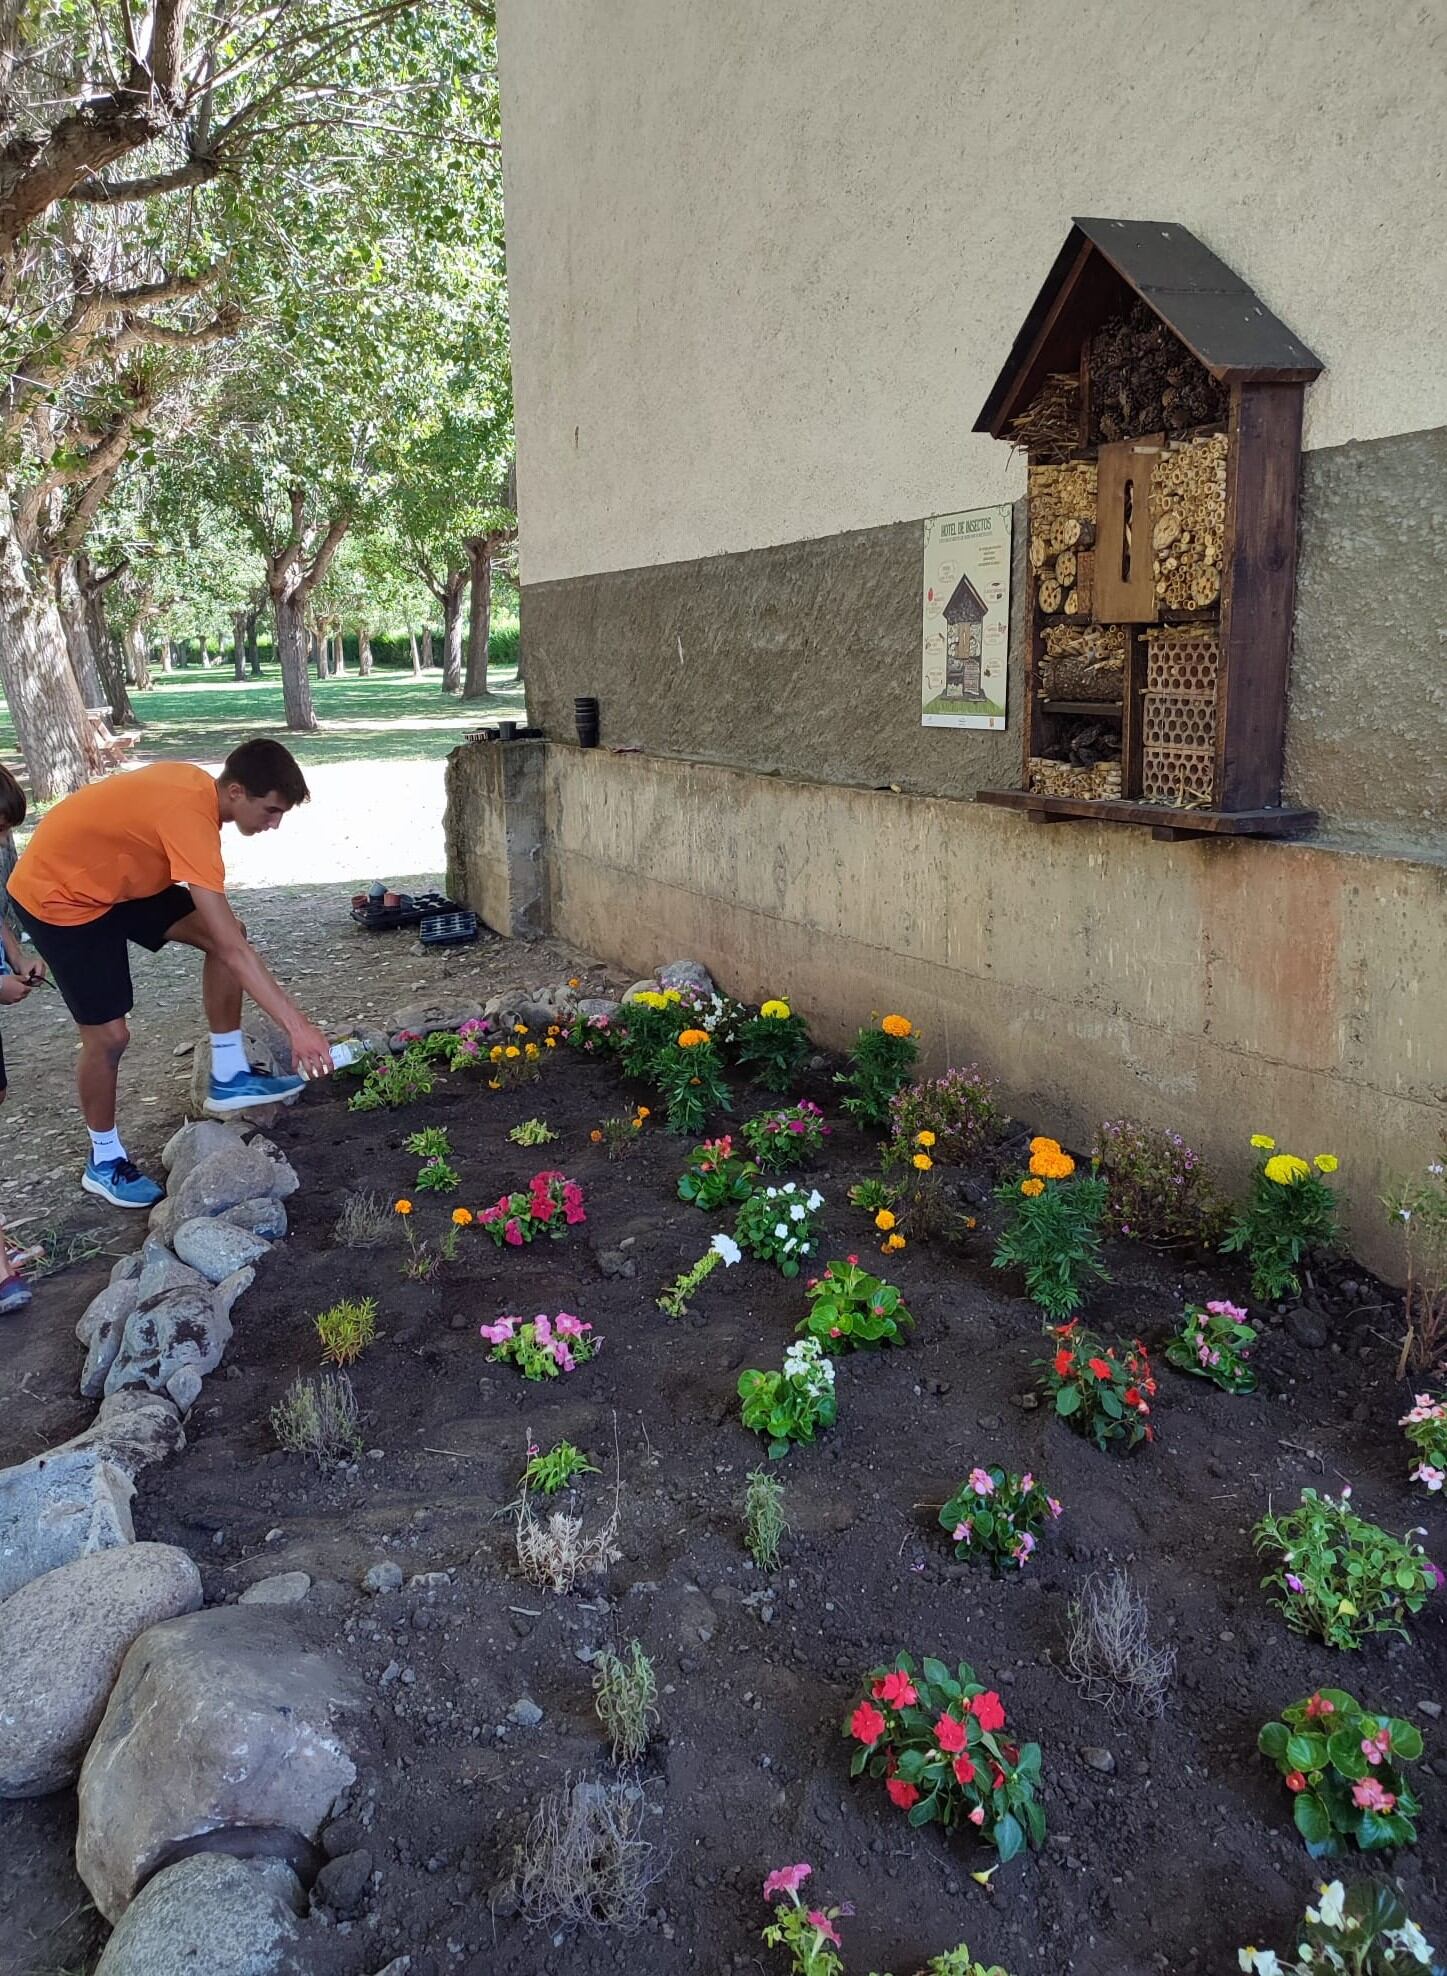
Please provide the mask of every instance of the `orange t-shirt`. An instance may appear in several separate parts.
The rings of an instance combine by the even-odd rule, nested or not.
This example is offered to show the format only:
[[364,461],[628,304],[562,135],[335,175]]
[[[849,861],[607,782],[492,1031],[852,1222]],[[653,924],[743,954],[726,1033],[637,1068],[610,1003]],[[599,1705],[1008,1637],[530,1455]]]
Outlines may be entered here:
[[191,763],[163,763],[113,775],[65,798],[42,818],[8,880],[9,894],[39,920],[57,925],[80,925],[95,919],[120,902],[159,894],[174,882],[221,892],[225,885],[217,791],[213,776]]

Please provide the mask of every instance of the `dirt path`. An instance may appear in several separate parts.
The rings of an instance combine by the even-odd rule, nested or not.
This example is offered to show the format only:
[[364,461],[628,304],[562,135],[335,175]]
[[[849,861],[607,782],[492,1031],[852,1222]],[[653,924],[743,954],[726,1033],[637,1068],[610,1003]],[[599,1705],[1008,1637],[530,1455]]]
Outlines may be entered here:
[[[442,887],[444,763],[418,760],[310,766],[312,801],[267,836],[245,841],[230,829],[224,834],[230,896],[272,969],[323,1026],[343,1026],[418,999],[483,999],[507,984],[555,981],[577,971],[578,957],[548,941],[525,946],[489,939],[464,949],[427,951],[410,934],[366,935],[351,926],[350,894],[377,876],[409,892]],[[11,1087],[0,1121],[0,1216],[23,1239],[57,1223],[132,1245],[128,1219],[81,1194],[77,1185],[86,1145],[73,1094],[75,1033],[57,994],[42,990],[5,1015],[3,1033]],[[152,956],[131,950],[137,997],[130,1047],[122,1070],[120,1127],[132,1158],[150,1164],[184,1112],[192,1069],[188,1048],[202,1031],[198,956],[181,948]]]

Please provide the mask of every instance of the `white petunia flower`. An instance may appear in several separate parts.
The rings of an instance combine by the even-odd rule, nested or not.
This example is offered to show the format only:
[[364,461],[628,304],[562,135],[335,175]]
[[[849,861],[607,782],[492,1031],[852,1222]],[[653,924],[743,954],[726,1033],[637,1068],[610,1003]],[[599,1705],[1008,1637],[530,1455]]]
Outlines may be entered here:
[[782,1240],[788,1235],[788,1227],[787,1223],[781,1222],[775,1225],[774,1234],[777,1239]]
[[719,1255],[727,1268],[740,1261],[742,1252],[736,1241],[726,1234],[721,1233],[714,1236],[710,1245],[711,1251]]
[[797,1221],[804,1219],[806,1214],[806,1209],[802,1204],[796,1203],[790,1207],[790,1216],[792,1220]]
[[823,1205],[823,1197],[817,1190],[813,1190],[808,1198],[807,1205],[810,1211],[816,1210]]

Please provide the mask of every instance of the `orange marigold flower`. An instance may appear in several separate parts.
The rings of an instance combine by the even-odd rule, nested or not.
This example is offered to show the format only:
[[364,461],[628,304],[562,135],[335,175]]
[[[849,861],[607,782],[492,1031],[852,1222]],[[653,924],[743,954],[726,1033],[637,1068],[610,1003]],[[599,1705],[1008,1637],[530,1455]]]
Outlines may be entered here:
[[926,1171],[932,1169],[933,1161],[928,1153],[922,1151],[915,1154],[912,1159],[912,1164],[918,1171]]
[[898,1014],[888,1014],[882,1019],[881,1027],[886,1034],[896,1038],[907,1038],[913,1033],[913,1026],[911,1020]]
[[452,1217],[453,1223],[461,1228],[472,1224],[474,1217],[471,1210],[461,1206],[453,1210]]
[[636,1115],[641,1121],[651,1116],[651,1109],[643,1105],[639,1105],[636,1109]]
[[1061,1150],[1058,1142],[1049,1136],[1037,1135],[1029,1143],[1029,1150],[1033,1153],[1052,1151],[1057,1152]]
[[883,1233],[893,1229],[896,1223],[896,1218],[892,1211],[886,1208],[879,1209],[874,1218],[875,1227]]
[[487,1087],[493,1090],[498,1090],[502,1088],[500,1079],[490,1079]]
[[604,1136],[600,1129],[595,1128],[589,1133],[591,1143],[601,1143]]
[[575,990],[580,987],[581,981],[579,977],[568,977],[568,987]]
[[1034,1198],[1044,1192],[1044,1180],[1037,1178],[1027,1178],[1021,1182],[1020,1190],[1023,1195]]
[[393,1211],[402,1216],[410,1215],[412,1211],[412,1202],[406,1198],[397,1200]]
[[681,1032],[677,1040],[680,1047],[689,1049],[707,1044],[710,1040],[708,1031],[698,1028],[688,1028]]
[[930,1130],[922,1130],[916,1134],[916,1144],[928,1149],[936,1145],[936,1134]]
[[906,1237],[896,1232],[888,1235],[882,1247],[882,1253],[891,1254],[903,1249],[906,1245]]

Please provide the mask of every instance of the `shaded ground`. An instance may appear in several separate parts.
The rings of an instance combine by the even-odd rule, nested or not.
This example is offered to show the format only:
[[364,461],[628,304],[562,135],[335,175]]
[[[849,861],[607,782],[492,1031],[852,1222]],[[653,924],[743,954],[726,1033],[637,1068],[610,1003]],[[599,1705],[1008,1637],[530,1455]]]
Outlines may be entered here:
[[[276,1131],[303,1178],[289,1241],[263,1264],[222,1377],[209,1382],[183,1457],[141,1484],[137,1532],[190,1549],[215,1603],[274,1570],[305,1569],[316,1581],[301,1623],[363,1675],[376,1710],[355,1732],[362,1772],[353,1806],[381,1879],[328,1950],[328,1973],[365,1976],[405,1952],[414,1976],[762,1970],[760,1880],[774,1864],[812,1860],[817,1894],[858,1908],[847,1928],[850,1970],[907,1969],[963,1937],[984,1960],[1058,1976],[1215,1976],[1245,1940],[1283,1944],[1320,1876],[1291,1827],[1289,1798],[1254,1746],[1260,1723],[1325,1681],[1422,1723],[1420,1845],[1389,1863],[1423,1926],[1441,1926],[1447,1763],[1441,1724],[1418,1705],[1447,1703],[1447,1609],[1437,1600],[1414,1625],[1411,1645],[1378,1640],[1346,1661],[1287,1633],[1262,1593],[1248,1530],[1267,1502],[1350,1480],[1362,1510],[1397,1531],[1425,1517],[1406,1483],[1390,1342],[1361,1296],[1338,1299],[1330,1344],[1311,1351],[1272,1318],[1259,1353],[1262,1391],[1239,1399],[1162,1369],[1157,1445],[1127,1460],[1103,1456],[1040,1410],[1023,1407],[1041,1348],[1038,1314],[994,1271],[983,1227],[963,1253],[913,1246],[890,1267],[919,1323],[906,1349],[841,1361],[839,1427],[782,1465],[791,1529],[781,1571],[766,1579],[744,1557],[735,1501],[762,1445],[738,1424],[734,1389],[741,1366],[776,1364],[803,1306],[800,1286],[753,1262],[712,1278],[690,1323],[664,1321],[652,1299],[719,1225],[675,1198],[682,1144],[651,1125],[632,1160],[609,1165],[588,1133],[625,1098],[608,1066],[568,1057],[539,1086],[493,1095],[459,1075],[404,1113],[348,1116],[338,1090],[309,1093]],[[969,1873],[989,1863],[963,1838],[910,1830],[876,1785],[851,1783],[839,1724],[862,1670],[901,1647],[971,1661],[1003,1694],[1014,1726],[1043,1743],[1048,1845],[978,1888]],[[607,1773],[590,1687],[592,1652],[639,1637],[657,1664],[661,1725],[642,1773],[662,1873],[641,1935],[554,1938],[492,1899],[527,1809],[568,1775]],[[463,1192],[419,1204],[419,1233],[439,1233],[455,1197],[475,1207],[549,1163],[583,1182],[590,1219],[566,1242],[498,1252],[474,1229],[457,1264],[428,1284],[402,1280],[399,1249],[337,1249],[332,1226],[347,1189],[413,1190],[403,1136],[425,1122],[449,1127]],[[1180,1664],[1164,1721],[1116,1723],[1084,1703],[1060,1673],[1067,1601],[1083,1573],[1129,1561]],[[605,1470],[579,1486],[576,1508],[594,1520],[612,1507],[615,1424],[621,1469],[621,1559],[603,1582],[567,1599],[541,1593],[515,1576],[509,1516],[526,1443],[573,1439]],[[326,1478],[274,1447],[267,1415],[293,1375],[316,1368],[315,1313],[344,1293],[378,1298],[381,1336],[353,1371],[371,1454]],[[89,1945],[64,1851],[74,1814],[68,1797],[0,1810],[0,1853],[8,1862],[0,1939],[46,1941],[16,1976],[32,1976]],[[999,1581],[953,1560],[934,1510],[974,1462],[1040,1473],[1066,1506],[1025,1574]],[[1240,1277],[1118,1245],[1092,1315],[1105,1327],[1157,1339],[1184,1297],[1243,1293]],[[541,1387],[486,1361],[478,1322],[562,1307],[591,1320],[607,1340],[600,1358]],[[826,1256],[868,1247],[867,1220],[845,1202],[847,1184],[875,1167],[874,1147],[842,1127],[821,1170]],[[59,1332],[29,1416],[57,1415],[79,1353]],[[451,1582],[369,1597],[357,1589],[365,1568],[383,1559]],[[561,1136],[538,1154],[510,1146],[507,1128],[540,1114]],[[636,1274],[604,1276],[597,1253],[623,1243]],[[523,1697],[544,1712],[537,1728],[508,1722]],[[989,1202],[984,1172],[966,1182],[974,1209]],[[1113,1768],[1094,1769],[1081,1752],[1105,1748]]]

